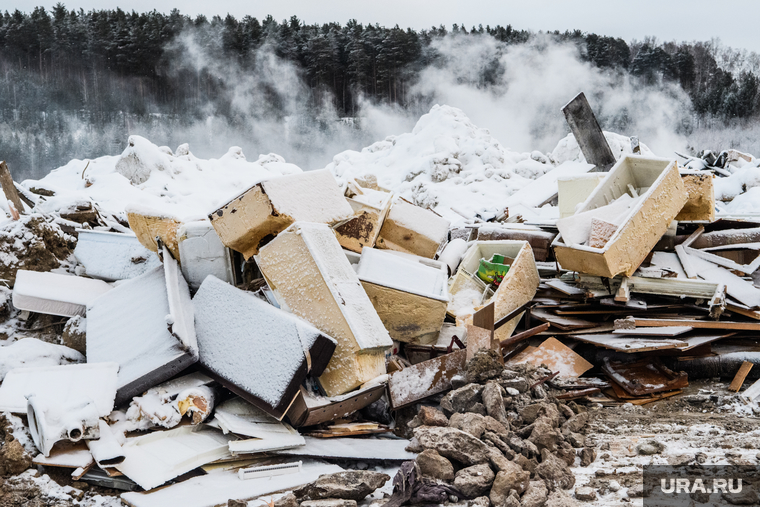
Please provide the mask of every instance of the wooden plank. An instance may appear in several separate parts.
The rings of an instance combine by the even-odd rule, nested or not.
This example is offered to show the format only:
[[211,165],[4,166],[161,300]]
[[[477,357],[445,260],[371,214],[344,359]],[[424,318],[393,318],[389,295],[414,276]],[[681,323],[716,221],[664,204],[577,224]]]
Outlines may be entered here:
[[615,164],[616,160],[607,142],[596,118],[583,92],[581,92],[562,108],[567,122],[587,162],[596,166],[595,172],[607,172]]
[[507,339],[502,341],[500,344],[502,351],[512,347],[518,343],[524,340],[536,335],[549,329],[550,325],[549,323],[545,323],[538,326],[514,335]]
[[554,326],[562,330],[568,330],[589,328],[597,326],[597,323],[577,318],[561,316],[554,314],[543,308],[534,308],[531,313],[531,316],[543,322],[548,322]]
[[7,200],[10,201],[19,213],[24,213],[25,209],[20,198],[9,169],[5,161],[0,161],[0,184]]
[[751,310],[734,305],[730,304],[726,304],[726,309],[732,312],[751,318],[755,320],[760,320],[760,311]]
[[740,264],[730,259],[702,250],[686,247],[685,250],[688,254],[695,256],[731,270],[739,271],[746,274],[750,274],[757,270],[760,266],[760,257],[757,258],[749,264],[745,265]]
[[548,286],[564,294],[573,296],[575,295],[584,296],[586,295],[586,291],[577,287],[564,282],[558,279],[555,279],[543,282]]
[[528,363],[537,366],[544,364],[553,372],[558,372],[561,377],[578,377],[594,366],[571,349],[554,338],[547,338],[540,346],[529,351],[518,355],[510,361],[515,364]]
[[629,277],[624,277],[622,280],[620,285],[613,299],[618,302],[628,302],[630,299]]
[[613,323],[607,323],[591,328],[578,329],[567,331],[558,331],[552,330],[539,333],[540,336],[549,336],[551,335],[572,337],[579,334],[611,333],[615,329]]
[[677,336],[692,330],[693,328],[689,326],[683,326],[681,327],[674,326],[670,327],[654,327],[631,329],[617,329],[613,331],[613,334],[618,335],[641,336],[655,336],[668,337]]
[[686,251],[683,245],[678,245],[674,248],[682,265],[687,278],[690,279],[696,279],[698,275],[696,269],[691,261],[691,257]]
[[709,333],[710,332],[686,337],[679,337],[679,340],[687,343],[687,347],[681,348],[681,352],[691,351],[694,349],[721,339],[733,336],[737,333],[733,332],[727,332]]
[[612,334],[597,334],[595,335],[575,335],[573,338],[583,342],[624,353],[635,353],[658,350],[676,349],[687,346],[686,342],[678,340],[662,340],[635,338],[627,338]]
[[729,321],[684,320],[653,319],[634,317],[636,327],[652,327],[675,326],[690,326],[696,329],[717,329],[741,331],[760,331],[760,323],[737,322]]
[[691,260],[698,272],[699,277],[710,282],[725,284],[727,293],[733,298],[750,308],[760,307],[760,289],[758,289],[750,282],[744,280],[727,269],[695,256],[691,255]]
[[458,351],[422,362],[390,375],[388,386],[388,390],[391,407],[396,410],[438,393],[451,389],[451,378],[465,370],[467,351],[462,349]]
[[744,361],[741,365],[730,385],[728,389],[733,392],[738,392],[741,388],[747,376],[754,365],[753,363],[748,361]]

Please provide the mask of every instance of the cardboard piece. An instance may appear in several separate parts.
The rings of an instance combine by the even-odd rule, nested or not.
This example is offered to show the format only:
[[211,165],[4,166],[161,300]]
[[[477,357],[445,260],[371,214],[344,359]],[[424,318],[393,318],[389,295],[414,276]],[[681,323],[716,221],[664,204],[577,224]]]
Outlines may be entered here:
[[326,394],[332,396],[343,394],[385,373],[385,349],[392,347],[392,341],[351,265],[330,228],[323,224],[296,222],[259,251],[256,262],[282,308],[304,319],[338,342],[335,352],[319,381]]
[[517,364],[524,363],[529,363],[536,366],[544,364],[553,372],[559,372],[559,376],[564,377],[579,377],[594,366],[558,340],[552,337],[547,339],[539,346],[533,349],[527,349],[513,358],[508,362]]
[[258,183],[207,216],[208,217],[224,245],[243,254],[247,260],[257,253],[260,248],[275,236],[295,222],[301,220],[332,225],[351,219],[355,214],[341,193],[337,183],[328,170],[318,170],[305,172],[276,178]]
[[334,228],[335,233],[341,246],[346,249],[355,252],[360,253],[364,247],[374,247],[383,224],[391,205],[392,199],[392,193],[357,187],[355,189],[362,194],[356,193],[346,198],[354,213],[352,218]]
[[133,278],[142,274],[156,267],[161,263],[158,256],[143,246],[135,235],[77,229],[78,239],[74,254],[77,259],[85,268],[87,276],[107,281],[112,281]]
[[335,350],[336,342],[308,323],[210,275],[202,284],[193,301],[196,311],[195,323],[201,364],[211,377],[252,404],[279,419],[283,417],[309,372],[316,376],[322,373]]
[[116,403],[121,404],[179,373],[198,360],[198,348],[194,329],[192,305],[188,288],[176,262],[164,247],[164,264],[136,278],[124,282],[114,289],[96,300],[87,310],[86,357],[93,362],[113,361],[120,365]]
[[450,222],[431,210],[417,206],[401,198],[397,198],[393,203],[380,231],[376,244],[378,248],[395,250],[428,258],[433,258],[441,245],[447,238]]
[[71,317],[78,315],[84,316],[88,305],[93,303],[100,296],[111,290],[112,286],[101,280],[97,280],[81,277],[45,272],[29,271],[19,269],[17,273],[13,290],[12,303],[17,309],[52,315]]
[[577,214],[600,208],[630,192],[629,184],[643,200],[625,214],[619,228],[602,249],[576,244],[566,244],[561,234],[553,241],[554,253],[563,269],[611,278],[619,274],[632,275],[666,231],[687,200],[687,194],[676,163],[666,159],[648,158],[637,156],[627,156],[620,159],[580,208]]
[[448,301],[447,278],[447,266],[441,263],[420,257],[396,252],[379,250],[364,247],[358,267],[357,274],[372,304],[392,339],[407,343],[429,343],[437,337],[445,317]]

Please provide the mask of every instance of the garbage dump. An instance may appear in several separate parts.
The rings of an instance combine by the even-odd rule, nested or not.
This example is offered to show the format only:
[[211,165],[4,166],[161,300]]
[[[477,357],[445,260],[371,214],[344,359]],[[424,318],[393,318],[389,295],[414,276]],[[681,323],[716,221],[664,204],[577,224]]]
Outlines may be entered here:
[[[35,202],[20,201],[15,186],[3,189],[10,204],[0,231],[0,245],[9,256],[1,316],[15,329],[0,347],[0,406],[5,443],[0,452],[2,471],[37,481],[29,466],[72,482],[59,493],[71,499],[84,485],[133,507],[247,505],[338,507],[440,504],[486,507],[570,505],[608,495],[627,501],[641,496],[641,472],[623,486],[598,488],[610,455],[588,428],[609,408],[647,405],[683,397],[694,380],[722,377],[736,396],[729,400],[760,414],[760,350],[753,339],[760,329],[760,215],[731,210],[744,195],[733,190],[744,166],[758,166],[753,156],[732,151],[679,160],[654,156],[644,145],[601,130],[582,94],[563,109],[573,132],[550,156],[511,154],[452,108],[435,106],[414,131],[443,150],[449,145],[435,131],[452,122],[469,134],[456,140],[467,161],[477,152],[489,159],[489,169],[437,155],[424,161],[432,171],[405,174],[390,161],[412,164],[411,133],[361,153],[341,153],[326,170],[303,172],[272,154],[250,163],[235,149],[215,164],[195,158],[186,147],[176,159],[135,135],[123,155],[91,161],[87,175],[55,173],[38,182],[23,182]],[[200,181],[196,194],[179,191],[173,175]],[[148,189],[157,170],[171,207]],[[659,454],[660,444],[641,442],[635,455]],[[122,186],[115,192],[98,184],[108,176]],[[403,175],[397,186],[378,166]],[[515,165],[511,173],[496,163],[511,158]],[[26,251],[47,251],[38,263]],[[478,197],[466,199],[467,180]],[[501,180],[510,193],[491,188]]]

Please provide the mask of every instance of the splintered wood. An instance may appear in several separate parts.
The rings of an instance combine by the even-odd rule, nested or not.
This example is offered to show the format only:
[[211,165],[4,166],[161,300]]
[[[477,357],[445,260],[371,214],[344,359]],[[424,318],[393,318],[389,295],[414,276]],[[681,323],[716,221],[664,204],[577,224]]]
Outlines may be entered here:
[[754,364],[748,361],[744,361],[737,372],[734,378],[729,386],[729,390],[733,392],[738,392],[741,388],[745,380]]

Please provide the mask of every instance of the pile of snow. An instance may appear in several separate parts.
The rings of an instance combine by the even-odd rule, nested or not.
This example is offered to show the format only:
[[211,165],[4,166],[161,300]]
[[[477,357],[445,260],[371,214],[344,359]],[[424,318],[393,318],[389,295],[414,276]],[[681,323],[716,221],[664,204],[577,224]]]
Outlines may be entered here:
[[264,179],[302,172],[296,165],[286,163],[282,157],[274,154],[262,155],[254,162],[248,161],[239,147],[233,147],[219,159],[201,159],[193,155],[185,143],[174,152],[167,147],[159,147],[142,137],[134,135],[129,137],[127,149],[119,156],[105,156],[90,160],[74,160],[50,173],[40,180],[28,180],[23,182],[24,187],[53,191],[54,195],[37,204],[37,209],[42,212],[58,211],[76,202],[94,201],[102,212],[123,218],[126,206],[146,207],[185,220],[203,217],[254,184]]

